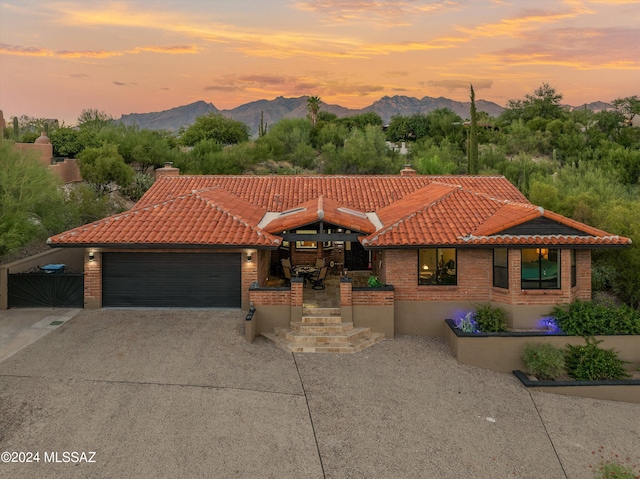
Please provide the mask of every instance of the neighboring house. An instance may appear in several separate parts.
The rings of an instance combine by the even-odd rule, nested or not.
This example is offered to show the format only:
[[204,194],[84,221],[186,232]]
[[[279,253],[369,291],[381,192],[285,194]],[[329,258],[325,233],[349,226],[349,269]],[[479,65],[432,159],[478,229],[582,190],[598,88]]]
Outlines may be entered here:
[[454,318],[487,301],[506,309],[511,329],[533,328],[556,305],[591,297],[591,249],[625,247],[632,241],[585,225],[531,204],[509,181],[499,176],[421,176],[408,166],[397,176],[182,176],[168,165],[157,170],[157,181],[132,210],[51,237],[47,242],[53,247],[85,248],[85,307],[248,307],[251,302],[259,314],[258,332],[266,332],[300,317],[305,290],[298,280],[284,287],[273,282],[273,277],[282,275],[280,260],[287,257],[295,264],[307,264],[324,257],[338,275],[344,270],[369,270],[390,287],[380,290],[352,287],[348,280],[339,282],[342,317],[391,337],[395,334],[444,335],[444,318]]
[[56,161],[53,156],[53,146],[45,132],[42,132],[40,136],[32,143],[15,143],[14,146],[17,150],[22,151],[34,152],[39,157],[40,163],[47,167],[62,180],[65,184],[78,182],[82,181],[79,167],[75,159],[70,159],[66,158],[61,161]]

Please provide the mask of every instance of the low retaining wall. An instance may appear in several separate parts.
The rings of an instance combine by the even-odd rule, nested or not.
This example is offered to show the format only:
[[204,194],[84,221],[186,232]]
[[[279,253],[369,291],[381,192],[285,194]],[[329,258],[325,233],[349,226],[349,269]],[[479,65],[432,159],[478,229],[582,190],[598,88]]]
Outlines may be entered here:
[[[527,376],[519,371],[526,369],[522,356],[524,345],[528,343],[546,343],[562,349],[568,344],[581,345],[586,343],[582,337],[557,334],[534,332],[484,333],[465,333],[455,327],[454,321],[447,319],[446,324],[449,346],[455,358],[462,363],[504,373],[514,373],[526,387],[539,391],[575,396],[618,401],[640,403],[640,381],[634,380],[606,381],[530,381]],[[619,353],[619,358],[629,363],[625,366],[630,372],[640,366],[640,335],[617,335],[615,336],[596,336],[596,340],[602,340],[599,346],[605,349],[613,349]]]
[[[578,336],[569,336],[565,334],[548,334],[537,332],[481,333],[465,333],[456,328],[452,320],[446,320],[449,346],[455,357],[460,362],[500,372],[510,373],[514,370],[522,370],[526,369],[521,357],[525,343],[547,343],[562,349],[566,344],[579,345],[585,344],[585,340]],[[596,340],[602,340],[600,347],[606,349],[613,349],[619,352],[620,359],[629,362],[629,369],[636,369],[640,364],[640,336],[634,335],[617,335],[615,336],[596,336]]]
[[253,320],[254,335],[264,332],[268,332],[272,333],[275,327],[288,328],[291,320],[291,288],[287,287],[277,287],[273,288],[261,287],[253,288],[249,289],[249,300],[251,307],[256,310]]
[[574,396],[634,403],[640,404],[640,380],[621,380],[613,381],[609,380],[595,381],[533,381],[528,378],[526,374],[519,370],[512,371],[526,388],[536,391]]
[[395,326],[394,305],[395,291],[392,285],[376,288],[364,287],[352,287],[352,320],[355,327],[366,327],[370,328],[372,332],[384,333],[386,339],[393,339],[395,335]]

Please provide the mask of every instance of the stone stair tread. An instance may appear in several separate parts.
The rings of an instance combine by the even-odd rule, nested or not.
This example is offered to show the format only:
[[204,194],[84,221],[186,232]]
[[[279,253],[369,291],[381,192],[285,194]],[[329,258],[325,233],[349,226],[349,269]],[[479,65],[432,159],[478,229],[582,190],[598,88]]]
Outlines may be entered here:
[[331,323],[313,323],[291,322],[290,325],[290,329],[300,332],[331,332],[335,333],[344,332],[348,331],[353,330],[353,322]]
[[272,341],[278,347],[292,353],[300,352],[331,353],[354,353],[360,351],[377,343],[384,339],[384,334],[371,332],[369,331],[363,336],[355,338],[349,341],[343,341],[331,343],[317,344],[307,344],[294,342],[290,341],[275,333],[261,333],[264,337]]

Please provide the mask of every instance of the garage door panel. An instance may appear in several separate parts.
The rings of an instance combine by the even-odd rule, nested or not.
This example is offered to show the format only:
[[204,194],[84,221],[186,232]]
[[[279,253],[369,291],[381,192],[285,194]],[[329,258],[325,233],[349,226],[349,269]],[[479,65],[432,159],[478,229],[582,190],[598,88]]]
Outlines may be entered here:
[[110,307],[241,307],[241,254],[235,253],[103,253],[103,306]]

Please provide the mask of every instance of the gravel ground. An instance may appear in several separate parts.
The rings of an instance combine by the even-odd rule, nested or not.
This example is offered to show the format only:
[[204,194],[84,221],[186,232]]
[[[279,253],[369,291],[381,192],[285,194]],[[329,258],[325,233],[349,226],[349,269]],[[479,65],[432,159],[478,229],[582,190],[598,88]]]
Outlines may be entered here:
[[[82,312],[43,338],[0,363],[0,451],[41,451],[40,464],[0,464],[0,476],[13,478],[92,477],[333,478],[589,478],[601,455],[616,454],[640,463],[640,409],[638,405],[529,392],[512,376],[458,364],[442,339],[402,336],[352,355],[286,353],[261,338],[250,344],[243,339],[244,312],[223,310],[102,310]],[[43,463],[42,452],[96,451],[95,463]]]

